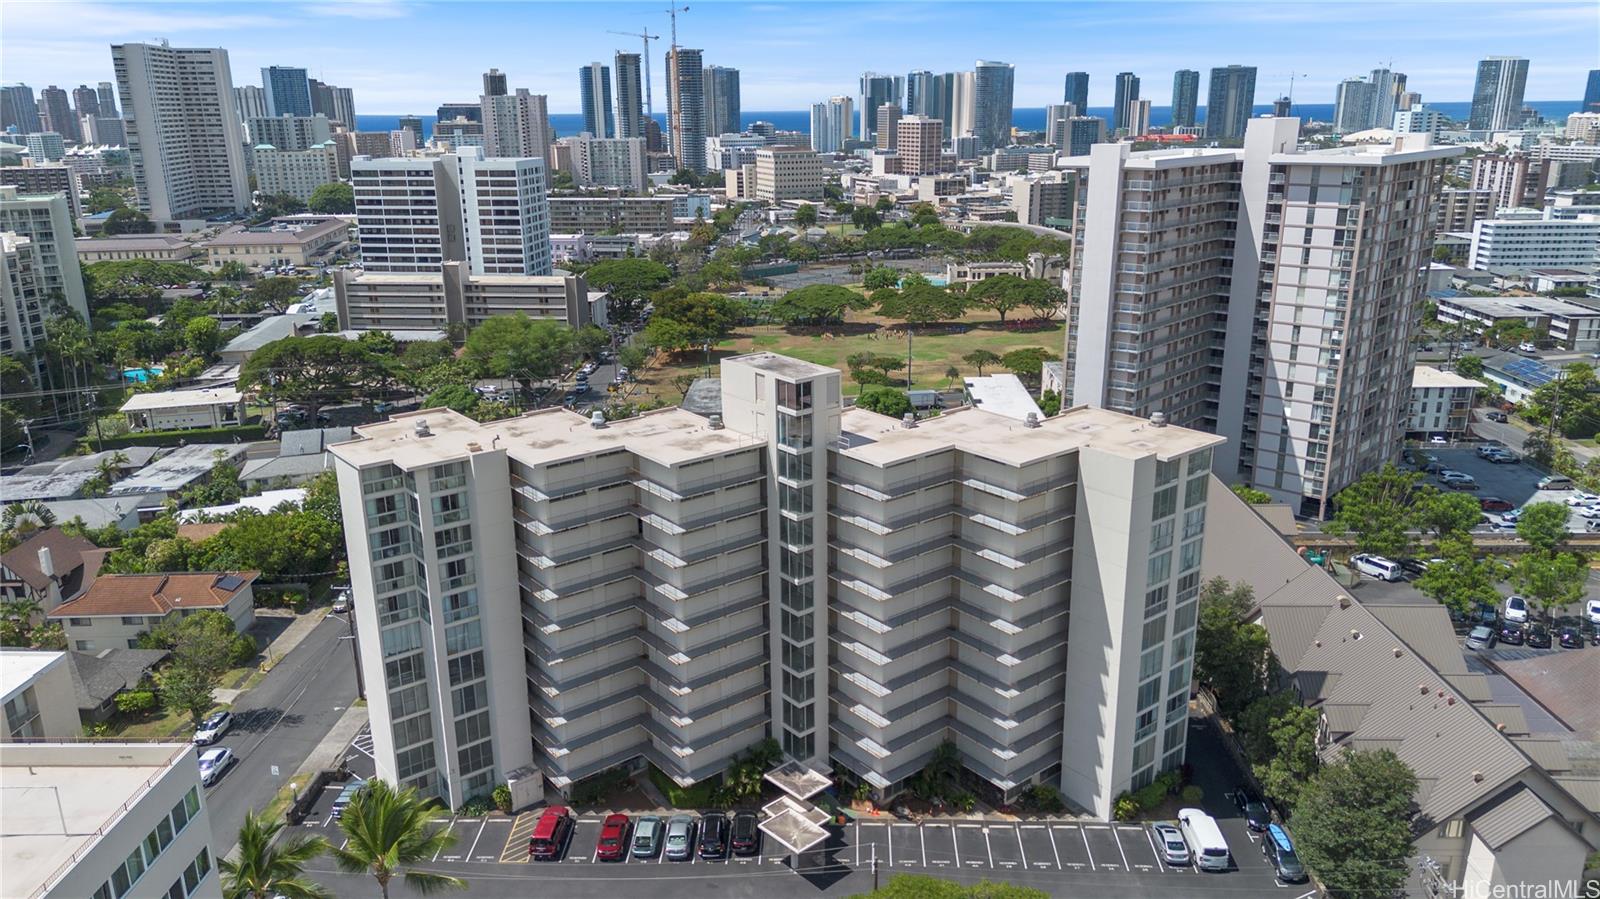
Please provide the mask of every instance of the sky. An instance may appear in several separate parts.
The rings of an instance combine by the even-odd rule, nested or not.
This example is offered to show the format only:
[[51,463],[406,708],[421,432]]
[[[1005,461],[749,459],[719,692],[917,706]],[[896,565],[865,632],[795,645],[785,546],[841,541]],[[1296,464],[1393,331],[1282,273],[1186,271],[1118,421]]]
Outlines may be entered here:
[[[1111,105],[1114,74],[1130,70],[1142,78],[1142,94],[1158,106],[1168,104],[1173,70],[1240,64],[1258,66],[1257,103],[1293,88],[1298,102],[1331,103],[1338,81],[1386,65],[1409,76],[1408,88],[1435,102],[1469,100],[1477,59],[1497,54],[1530,58],[1526,100],[1580,100],[1587,70],[1600,65],[1600,4],[1590,0],[1268,0],[1264,2],[955,2],[951,0],[867,0],[793,3],[696,1],[677,18],[680,45],[703,49],[705,62],[739,68],[744,110],[799,110],[837,94],[855,94],[861,71],[968,70],[978,58],[1005,61],[1016,66],[1014,106],[1036,107],[1062,100],[1062,75],[1076,69],[1090,72],[1090,105]],[[639,38],[608,34],[612,30],[664,36],[650,45],[655,108],[664,111],[663,56],[670,37],[668,16],[660,2],[424,2],[420,0],[324,0],[320,2],[134,2],[125,0],[0,0],[0,81],[66,87],[113,80],[109,44],[167,39],[174,45],[227,48],[235,85],[258,84],[262,65],[303,66],[322,81],[353,89],[358,114],[430,114],[442,102],[475,102],[488,67],[507,72],[510,85],[549,95],[551,112],[579,112],[577,68],[643,46]]]

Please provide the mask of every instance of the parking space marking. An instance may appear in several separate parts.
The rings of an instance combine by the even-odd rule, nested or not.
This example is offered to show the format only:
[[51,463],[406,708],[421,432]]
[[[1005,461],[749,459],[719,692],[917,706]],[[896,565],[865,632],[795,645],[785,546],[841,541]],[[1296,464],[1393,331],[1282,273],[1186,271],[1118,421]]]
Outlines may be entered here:
[[[468,853],[468,860],[472,861],[495,862],[497,857],[491,851],[494,840],[499,839],[497,835],[491,834],[486,844],[483,839],[484,834],[489,831],[491,825],[497,826],[503,823],[508,825],[512,822],[507,819],[495,819],[485,818],[473,843]],[[475,851],[480,844],[485,846],[485,853],[480,855]]]
[[985,847],[988,858],[989,866],[991,868],[995,867],[993,857],[992,847],[990,841],[990,828],[986,825],[982,830],[984,837]]
[[1156,844],[1153,837],[1153,833],[1150,828],[1141,828],[1143,829],[1151,847],[1152,852],[1156,859],[1158,870],[1164,872],[1168,869],[1162,858],[1163,852]]
[[[1070,832],[1080,830],[1076,826],[1066,825],[1052,825],[1049,830],[1053,850],[1058,860],[1062,859],[1060,844],[1057,839],[1058,832],[1065,831]],[[1083,868],[1086,863],[1073,860],[1072,853],[1074,844],[1069,841],[1067,857],[1063,864],[1072,866],[1075,870]],[[1093,869],[1092,862],[1089,866]],[[1087,843],[1085,847],[1087,852]]]
[[[980,824],[958,824],[955,833],[955,842],[958,859],[958,864],[962,864],[959,858],[959,843],[961,830],[977,830],[982,835],[985,846],[985,852],[989,859],[989,866],[993,868],[992,857],[988,852],[988,841],[987,828]],[[980,867],[985,863],[980,859],[972,858],[965,863],[975,868]]]
[[[453,817],[449,819],[433,819],[433,823],[439,823],[442,821],[446,822],[446,828],[447,830],[454,826],[453,825],[455,820]],[[443,846],[438,850],[437,850],[431,861],[436,862],[443,850]]]
[[[1019,843],[1024,845],[1024,856],[1026,860],[1025,846],[1027,831],[1043,831],[1043,835],[1046,841],[1050,845],[1055,862],[1057,871],[1061,870],[1061,864],[1059,854],[1050,835],[1048,826],[1040,824],[1021,824],[1019,828]],[[1049,860],[1038,860],[1032,864],[1042,869],[1049,869]]]
[[518,815],[512,823],[511,829],[508,833],[499,859],[500,863],[527,863],[529,859],[526,842],[536,823],[538,815],[532,812],[526,812]]
[[[955,843],[953,831],[949,824],[939,823],[929,823],[921,826],[924,848],[924,858],[932,866],[946,866],[950,863],[955,851],[954,847]],[[929,858],[926,847],[928,831],[931,828],[944,828],[949,837],[952,849],[951,857],[939,857],[944,854],[937,850],[933,858]],[[940,849],[936,844],[936,850]]]
[[1025,846],[1022,840],[1020,830],[1014,834],[1017,836],[1019,852],[1021,856],[1021,862],[1024,869],[1028,868],[1028,864]]
[[[921,852],[921,864],[927,867],[926,838],[925,831],[921,828],[917,827]],[[916,825],[901,825],[906,826],[916,827]]]
[[1087,836],[1087,828],[1079,827],[1079,832],[1084,842],[1086,852],[1088,856],[1091,870],[1097,870]]
[[1144,862],[1141,853],[1144,847],[1149,844],[1148,840],[1140,840],[1135,837],[1130,837],[1129,832],[1143,836],[1145,831],[1143,827],[1123,825],[1117,828],[1119,850],[1123,853],[1125,863],[1127,863],[1127,849],[1123,842],[1124,839],[1134,839],[1133,843],[1135,854],[1131,867],[1146,871],[1155,870],[1155,866]]

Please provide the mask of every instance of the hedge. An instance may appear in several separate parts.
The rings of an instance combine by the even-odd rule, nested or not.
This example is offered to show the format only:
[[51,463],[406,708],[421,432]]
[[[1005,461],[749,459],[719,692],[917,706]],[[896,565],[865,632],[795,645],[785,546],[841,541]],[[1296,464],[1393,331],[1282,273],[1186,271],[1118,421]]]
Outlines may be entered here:
[[91,453],[100,448],[108,450],[134,446],[176,446],[180,444],[211,443],[228,443],[237,437],[241,442],[265,439],[266,425],[257,424],[223,428],[210,428],[179,430],[132,432],[96,440],[92,434],[78,439],[79,446]]

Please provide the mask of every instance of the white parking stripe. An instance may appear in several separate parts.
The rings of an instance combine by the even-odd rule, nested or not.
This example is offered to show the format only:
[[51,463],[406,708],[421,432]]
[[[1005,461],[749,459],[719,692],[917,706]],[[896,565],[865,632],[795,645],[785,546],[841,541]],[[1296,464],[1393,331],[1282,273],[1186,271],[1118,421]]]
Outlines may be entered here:
[[[432,861],[436,862],[441,852],[443,847],[441,847],[439,851],[438,849],[433,857]],[[454,818],[447,819],[453,826]],[[435,819],[435,823],[437,823],[439,819]]]
[[986,826],[982,828],[990,869],[994,868],[994,864],[989,834],[990,828]]
[[958,869],[961,865],[961,860],[959,852],[959,841],[956,833],[956,829],[952,826],[951,831],[952,846],[955,859],[955,864]]
[[927,866],[927,862],[926,843],[925,832],[922,827],[917,827],[921,843],[922,859],[923,866]]
[[1027,870],[1028,864],[1025,847],[1021,837],[1020,830],[1018,830],[1016,835],[1018,840],[1019,850],[1021,854],[1022,867]]
[[1087,837],[1085,828],[1080,827],[1079,831],[1084,843],[1090,866],[1092,871],[1096,869],[1095,863],[1093,857]]
[[1167,869],[1163,861],[1163,851],[1158,847],[1153,838],[1153,835],[1149,828],[1144,828],[1145,833],[1157,860],[1158,870],[1165,872]]
[[1049,839],[1055,859],[1058,871],[1062,870],[1062,866],[1057,846],[1056,845],[1051,828],[1045,828],[1047,839]]
[[854,841],[855,857],[855,866],[859,868],[861,863],[860,856],[860,820],[855,821],[855,837]]
[[477,844],[487,824],[487,817],[480,823],[480,827],[469,849],[466,857],[469,862],[473,858]]
[[1122,858],[1124,871],[1132,871],[1131,867],[1128,863],[1126,854],[1123,848],[1118,835],[1117,829],[1113,829],[1112,832],[1113,837]]
[[892,826],[887,828],[888,863],[891,868],[894,863],[893,847],[892,830]]

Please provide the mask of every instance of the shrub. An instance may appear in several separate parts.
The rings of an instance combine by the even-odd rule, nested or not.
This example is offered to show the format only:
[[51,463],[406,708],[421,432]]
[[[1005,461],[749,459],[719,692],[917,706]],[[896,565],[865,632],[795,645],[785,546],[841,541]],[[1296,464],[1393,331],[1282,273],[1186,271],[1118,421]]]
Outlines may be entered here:
[[492,792],[492,799],[496,807],[503,813],[510,813],[512,805],[512,795],[510,790],[508,784],[498,784]]
[[608,798],[611,794],[628,783],[631,779],[629,772],[619,767],[600,772],[574,784],[571,791],[571,801],[574,806],[596,806]]
[[1199,785],[1191,784],[1182,788],[1180,795],[1184,803],[1189,806],[1196,806],[1201,802],[1204,796],[1204,791]]
[[1140,811],[1147,811],[1159,805],[1167,794],[1163,786],[1158,782],[1154,782],[1134,792],[1133,798]]
[[486,815],[490,808],[489,801],[484,797],[480,796],[467,799],[456,811],[457,816],[468,817],[476,817]]
[[1023,797],[1023,805],[1031,810],[1048,813],[1061,811],[1064,807],[1058,792],[1055,788],[1045,784],[1039,784],[1032,787]]
[[217,443],[230,443],[235,437],[244,442],[262,440],[266,430],[264,425],[256,424],[233,427],[178,430],[134,432],[112,436],[79,438],[80,445],[94,449],[98,447],[108,450],[134,446],[176,446],[180,444]]
[[1125,792],[1116,798],[1114,802],[1113,815],[1118,821],[1129,821],[1135,819],[1139,813],[1139,803],[1129,793]]
[[119,712],[126,714],[141,714],[152,710],[156,705],[156,697],[153,691],[145,690],[130,690],[119,693],[115,696],[116,706]]
[[233,640],[231,662],[234,667],[241,667],[251,664],[258,653],[258,649],[255,639],[248,634],[237,634]]

